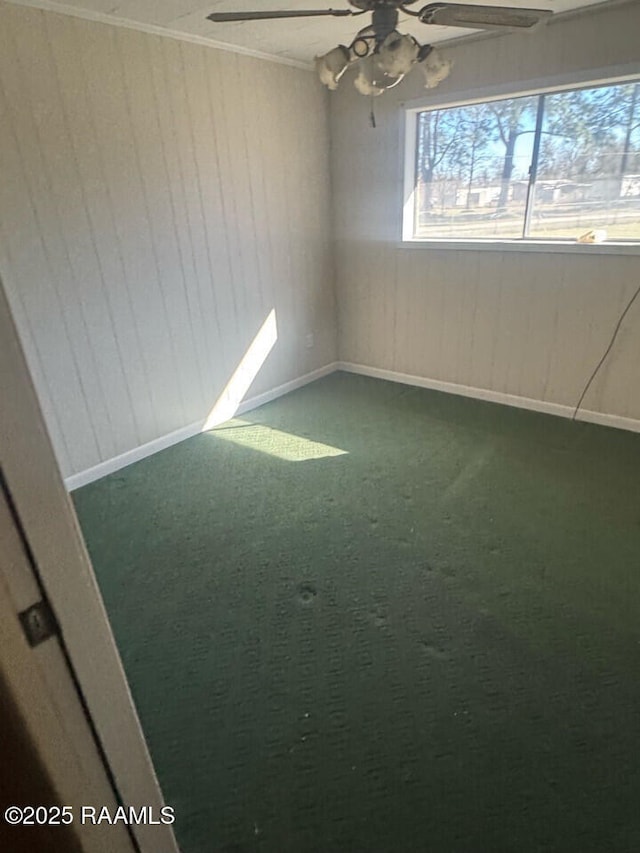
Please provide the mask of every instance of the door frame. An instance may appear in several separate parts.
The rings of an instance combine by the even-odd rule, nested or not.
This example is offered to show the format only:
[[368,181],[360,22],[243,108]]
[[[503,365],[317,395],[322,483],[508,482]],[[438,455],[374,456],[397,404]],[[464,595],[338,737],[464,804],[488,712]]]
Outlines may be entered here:
[[[4,767],[3,792],[0,819],[0,834],[8,849],[53,849],[59,845],[87,853],[134,853],[138,847],[125,825],[94,824],[83,820],[82,806],[97,808],[104,806],[114,814],[118,804],[115,792],[89,721],[78,695],[61,640],[54,634],[32,647],[16,614],[23,612],[44,598],[25,538],[0,468],[0,682],[2,721],[15,734],[7,746],[15,749],[12,768]],[[11,807],[20,809],[30,823],[22,824],[17,816],[14,826],[6,815]],[[29,806],[41,814],[37,822],[28,812]]]
[[[74,510],[58,468],[5,291],[0,277],[0,401],[0,461],[7,489],[40,582],[57,620],[70,667],[97,741],[122,804],[137,809],[148,805],[157,816],[165,804],[134,704],[108,618]],[[171,825],[138,824],[131,828],[140,853],[180,853]]]

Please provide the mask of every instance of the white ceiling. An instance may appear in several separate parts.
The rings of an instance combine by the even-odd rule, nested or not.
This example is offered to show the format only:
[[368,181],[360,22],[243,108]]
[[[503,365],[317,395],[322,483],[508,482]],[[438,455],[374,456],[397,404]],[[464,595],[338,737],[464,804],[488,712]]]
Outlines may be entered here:
[[[347,0],[119,0],[63,0],[9,0],[16,2],[109,21],[151,27],[165,28],[173,34],[207,39],[218,45],[224,43],[230,46],[273,56],[285,60],[310,63],[315,55],[324,53],[339,43],[349,43],[357,31],[369,23],[370,14],[352,18],[315,18],[218,24],[205,20],[211,11],[233,11],[302,9],[351,8]],[[474,31],[458,28],[427,26],[401,12],[399,30],[412,33],[421,43],[432,43],[467,35]],[[468,4],[490,3],[494,5],[541,8],[561,12],[598,3],[603,0],[467,0]],[[412,7],[417,10],[433,0],[424,0],[424,4],[418,2]]]

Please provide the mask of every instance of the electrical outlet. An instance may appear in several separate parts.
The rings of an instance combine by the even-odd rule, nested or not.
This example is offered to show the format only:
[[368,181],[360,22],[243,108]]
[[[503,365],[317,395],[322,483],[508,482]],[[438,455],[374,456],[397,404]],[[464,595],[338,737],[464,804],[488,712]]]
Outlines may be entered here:
[[305,340],[306,348],[309,349],[313,348],[314,344],[314,334],[309,332],[306,336]]

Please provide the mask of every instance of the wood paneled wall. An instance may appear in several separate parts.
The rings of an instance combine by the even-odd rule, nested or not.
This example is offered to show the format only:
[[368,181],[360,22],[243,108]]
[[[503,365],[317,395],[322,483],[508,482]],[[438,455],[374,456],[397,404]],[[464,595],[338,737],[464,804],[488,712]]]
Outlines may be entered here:
[[[570,406],[575,405],[584,385],[606,347],[620,312],[640,282],[640,256],[600,255],[585,257],[569,254],[399,248],[403,173],[403,100],[428,97],[418,73],[376,100],[377,128],[369,127],[370,103],[345,80],[331,102],[333,200],[339,309],[339,349],[341,361]],[[640,3],[602,5],[588,13],[559,19],[534,35],[504,35],[452,47],[446,52],[455,62],[452,75],[435,93],[455,100],[485,86],[513,86],[514,90],[557,74],[592,79],[595,69],[616,71],[618,65],[639,61],[637,34],[640,30]],[[637,301],[608,360],[584,402],[586,409],[640,420],[640,305]]]
[[250,395],[261,393],[336,360],[335,303],[329,220],[327,95],[312,73],[171,39],[0,2],[0,262],[8,293],[63,475],[80,472],[190,424],[205,419],[270,311],[275,309],[279,339],[251,387]]

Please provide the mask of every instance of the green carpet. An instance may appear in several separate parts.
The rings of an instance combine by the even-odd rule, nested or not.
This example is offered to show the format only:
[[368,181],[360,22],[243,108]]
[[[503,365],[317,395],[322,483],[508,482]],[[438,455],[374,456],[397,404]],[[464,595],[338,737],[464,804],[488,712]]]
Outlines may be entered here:
[[338,373],[75,492],[73,496],[167,802],[177,809],[176,832],[184,853],[574,853],[640,851],[640,436],[414,388]]

